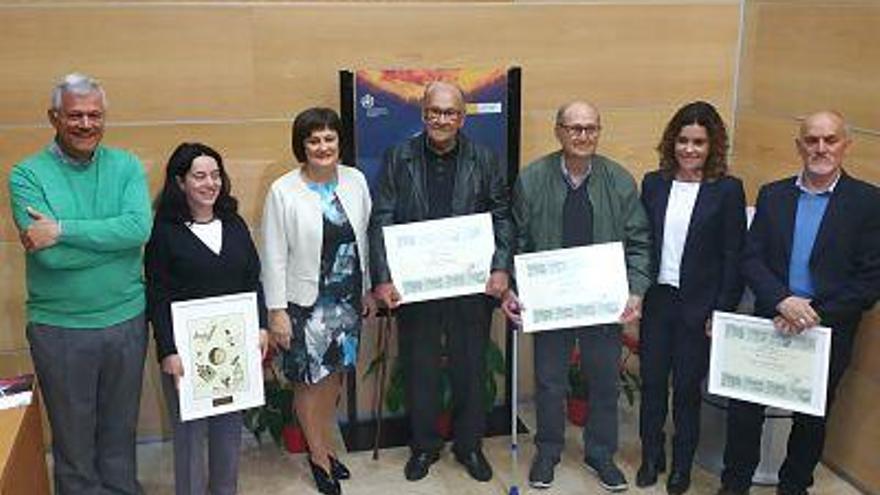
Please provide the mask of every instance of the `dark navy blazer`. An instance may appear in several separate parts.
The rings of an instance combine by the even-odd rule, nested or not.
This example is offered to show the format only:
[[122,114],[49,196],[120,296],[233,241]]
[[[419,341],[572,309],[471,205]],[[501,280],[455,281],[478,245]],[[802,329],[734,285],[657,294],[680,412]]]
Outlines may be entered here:
[[[823,325],[844,329],[856,327],[863,312],[871,307],[880,296],[880,189],[843,173],[833,191],[818,231],[809,262],[815,293],[812,305],[818,312]],[[791,293],[788,287],[788,276],[798,198],[801,192],[796,183],[796,176],[762,186],[756,204],[756,214],[748,234],[742,262],[742,269],[746,282],[756,295],[756,314],[768,318],[777,315],[776,305]]]
[[[746,227],[745,198],[742,182],[735,177],[725,176],[716,180],[702,182],[693,210],[683,251],[680,268],[679,294],[683,301],[684,317],[687,324],[701,327],[713,310],[733,311],[741,299],[743,285],[739,270],[739,264]],[[666,213],[672,180],[659,171],[651,171],[642,180],[641,197],[650,221],[652,236],[652,275],[655,282],[659,271]]]

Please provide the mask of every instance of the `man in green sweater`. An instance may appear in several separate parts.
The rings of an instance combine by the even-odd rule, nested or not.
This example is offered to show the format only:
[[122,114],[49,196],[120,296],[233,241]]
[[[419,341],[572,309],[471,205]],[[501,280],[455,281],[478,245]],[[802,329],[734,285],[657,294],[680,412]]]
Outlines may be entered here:
[[106,103],[103,88],[92,78],[79,74],[69,74],[53,90],[48,117],[56,132],[54,140],[41,150],[13,167],[9,181],[12,212],[26,253],[28,327],[27,335],[52,429],[55,494],[142,493],[136,478],[135,438],[146,344],[145,299],[141,271],[141,250],[150,233],[151,217],[145,171],[137,158],[128,152],[99,145],[103,136]]
[[[523,169],[518,178],[513,195],[513,215],[517,233],[516,246],[517,253],[542,251],[612,242],[623,242],[630,296],[618,323],[636,322],[641,316],[641,299],[650,284],[650,236],[648,220],[641,203],[634,179],[621,165],[596,152],[601,128],[599,111],[587,102],[573,102],[562,106],[557,112],[555,130],[561,149],[540,158]],[[575,342],[579,342],[581,369],[585,376],[590,394],[590,416],[583,433],[586,467],[597,474],[600,485],[611,492],[627,490],[627,481],[613,460],[618,444],[618,363],[621,353],[621,324],[611,324],[534,333],[534,359],[537,415],[536,452],[529,474],[529,484],[535,488],[549,488],[553,482],[555,465],[559,462],[564,445],[564,400],[567,388],[568,357]],[[520,305],[515,293],[508,290],[501,307],[510,319],[518,322]]]

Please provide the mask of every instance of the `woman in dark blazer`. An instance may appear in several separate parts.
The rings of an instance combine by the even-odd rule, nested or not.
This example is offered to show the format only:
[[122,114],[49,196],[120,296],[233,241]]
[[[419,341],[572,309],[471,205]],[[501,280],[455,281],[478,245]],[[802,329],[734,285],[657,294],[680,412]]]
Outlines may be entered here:
[[[177,384],[182,375],[196,373],[195,369],[187,369],[176,348],[170,307],[172,302],[246,292],[257,292],[260,328],[266,329],[266,312],[260,281],[260,262],[246,222],[237,214],[237,201],[230,193],[231,186],[220,155],[210,147],[199,143],[183,143],[176,148],[168,162],[164,186],[155,201],[156,215],[151,236],[145,251],[145,273],[147,285],[148,314],[153,326],[162,373],[162,383],[173,428],[173,442],[176,494],[235,494],[237,486],[242,417],[240,411],[185,422],[181,421],[178,408]],[[267,330],[260,330],[259,340],[264,355],[268,344]]]
[[664,428],[668,406],[669,376],[672,375],[674,432],[671,471],[666,483],[667,493],[682,494],[690,487],[690,471],[699,436],[699,416],[701,401],[701,383],[708,371],[709,343],[707,332],[712,310],[733,311],[741,298],[742,286],[738,264],[746,227],[744,190],[740,180],[727,174],[728,138],[724,123],[715,108],[709,103],[698,101],[681,107],[667,125],[658,148],[660,159],[659,170],[649,172],[643,179],[641,196],[652,227],[654,284],[646,294],[641,325],[641,359],[642,393],[640,424],[642,463],[637,474],[637,485],[643,487],[655,484],[659,473],[666,469]]

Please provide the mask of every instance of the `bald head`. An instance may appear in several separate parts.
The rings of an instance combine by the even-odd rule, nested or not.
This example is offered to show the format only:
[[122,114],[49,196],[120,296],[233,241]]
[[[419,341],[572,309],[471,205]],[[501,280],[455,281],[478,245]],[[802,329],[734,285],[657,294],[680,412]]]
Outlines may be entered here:
[[426,86],[422,101],[422,113],[429,146],[437,152],[443,154],[453,149],[457,141],[457,135],[464,123],[465,117],[465,103],[463,91],[457,85],[443,81],[435,81]]
[[839,129],[843,136],[848,137],[848,127],[842,114],[834,110],[824,110],[809,115],[804,119],[800,127],[800,135],[804,136],[810,128],[820,124]]
[[600,117],[597,107],[590,103],[583,101],[573,101],[560,106],[557,112],[555,131],[556,138],[560,142],[566,165],[585,170],[592,156],[596,151],[601,130]]
[[845,119],[839,112],[827,110],[814,113],[806,117],[800,127],[799,135],[795,141],[796,146],[803,163],[803,177],[806,187],[818,191],[826,190],[838,177],[851,141],[847,131]]
[[441,99],[454,101],[458,109],[463,111],[465,106],[465,100],[463,90],[455,84],[445,81],[433,81],[426,86],[424,92],[422,100],[423,109],[427,107],[431,101],[438,98]]
[[589,114],[595,117],[595,122],[600,124],[600,115],[598,109],[594,104],[584,101],[574,101],[561,105],[557,111],[556,118],[556,125],[566,124],[566,116],[570,113]]

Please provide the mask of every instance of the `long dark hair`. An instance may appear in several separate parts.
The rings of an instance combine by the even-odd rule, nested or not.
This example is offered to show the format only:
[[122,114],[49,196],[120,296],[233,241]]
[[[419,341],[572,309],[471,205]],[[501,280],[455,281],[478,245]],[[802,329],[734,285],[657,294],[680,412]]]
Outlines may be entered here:
[[728,137],[725,125],[720,115],[712,104],[702,101],[696,101],[685,105],[678,110],[667,125],[657,149],[660,156],[660,169],[666,177],[674,177],[678,169],[679,165],[675,155],[675,143],[683,127],[695,124],[705,128],[708,136],[709,150],[707,158],[702,170],[703,180],[713,180],[725,175],[728,169],[727,159],[728,145]]
[[221,178],[221,185],[218,197],[213,207],[214,215],[221,219],[228,220],[237,213],[238,201],[231,194],[231,183],[225,169],[221,155],[214,149],[202,143],[181,143],[173,152],[168,161],[163,188],[154,200],[154,207],[156,211],[156,218],[160,220],[185,223],[194,221],[184,193],[179,186],[178,180],[184,180],[186,174],[190,169],[194,160],[201,156],[207,156],[212,158],[217,162]]

